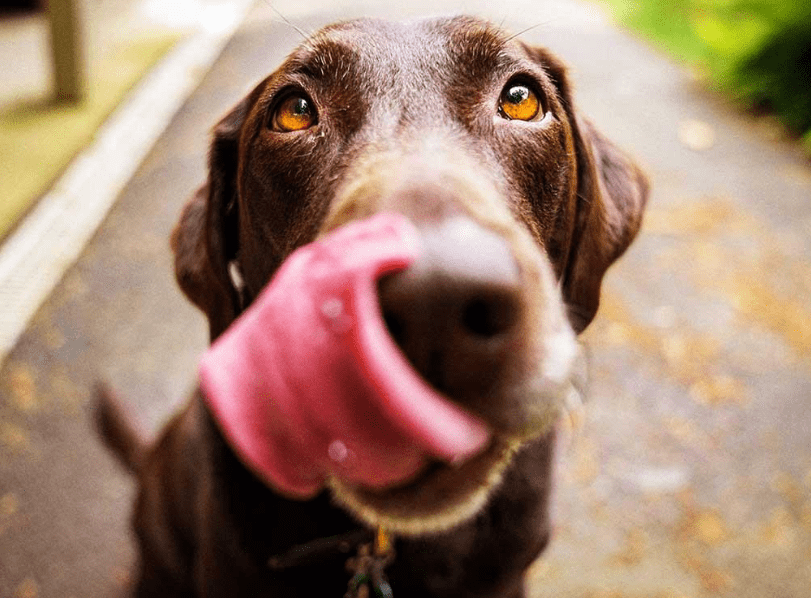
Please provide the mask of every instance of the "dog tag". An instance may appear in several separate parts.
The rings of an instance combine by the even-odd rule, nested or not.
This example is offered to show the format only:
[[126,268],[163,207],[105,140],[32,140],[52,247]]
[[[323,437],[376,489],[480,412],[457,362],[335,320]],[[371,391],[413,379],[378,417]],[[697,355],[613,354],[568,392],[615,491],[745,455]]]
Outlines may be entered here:
[[379,526],[375,539],[372,543],[361,545],[356,556],[347,560],[347,568],[353,575],[349,582],[344,598],[393,598],[393,591],[385,575],[384,569],[394,560],[394,552],[390,538],[383,528]]

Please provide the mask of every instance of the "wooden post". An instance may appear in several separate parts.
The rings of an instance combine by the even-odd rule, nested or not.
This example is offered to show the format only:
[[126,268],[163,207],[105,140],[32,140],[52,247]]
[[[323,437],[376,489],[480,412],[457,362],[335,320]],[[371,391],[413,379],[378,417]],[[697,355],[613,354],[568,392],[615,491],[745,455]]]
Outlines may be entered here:
[[83,52],[78,3],[82,0],[48,0],[48,9],[51,37],[51,50],[53,63],[54,83],[54,99],[59,102],[78,102],[84,97],[85,67],[83,60]]

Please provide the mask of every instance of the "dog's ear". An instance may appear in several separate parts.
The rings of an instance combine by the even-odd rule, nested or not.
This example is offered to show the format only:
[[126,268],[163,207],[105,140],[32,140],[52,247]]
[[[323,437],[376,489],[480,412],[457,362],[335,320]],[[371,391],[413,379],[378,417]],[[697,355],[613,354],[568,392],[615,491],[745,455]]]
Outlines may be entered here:
[[526,46],[527,51],[543,66],[557,88],[559,99],[567,115],[572,134],[576,160],[577,178],[576,212],[568,259],[562,274],[562,288],[571,324],[577,333],[582,332],[593,319],[598,309],[602,279],[607,269],[627,248],[639,230],[649,189],[646,177],[633,161],[601,134],[586,120],[580,117],[574,107],[570,85],[567,79],[565,66],[546,49]]
[[201,187],[185,206],[172,234],[171,243],[175,258],[175,273],[179,285],[188,298],[208,316],[211,341],[218,337],[238,315],[241,309],[240,293],[229,271],[238,251],[238,218],[237,189],[238,147],[241,128],[251,104],[249,96],[237,105],[215,126],[209,156],[209,174],[207,183]]
[[563,284],[563,291],[571,322],[576,332],[581,333],[594,318],[599,306],[601,281],[608,267],[624,253],[639,231],[649,192],[649,186],[646,176],[632,160],[599,132],[587,121],[581,121],[579,128],[581,134],[576,151],[578,155],[588,153],[590,157],[577,167],[582,174],[578,178],[578,211],[572,249]]

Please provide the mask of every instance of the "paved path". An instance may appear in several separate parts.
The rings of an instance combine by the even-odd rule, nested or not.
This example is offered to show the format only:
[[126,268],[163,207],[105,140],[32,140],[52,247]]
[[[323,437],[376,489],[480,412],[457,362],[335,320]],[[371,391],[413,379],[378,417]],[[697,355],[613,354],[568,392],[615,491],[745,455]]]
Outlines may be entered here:
[[[568,0],[502,3],[485,11],[478,1],[454,4],[450,10],[483,13],[515,30],[540,22],[522,38],[550,46],[572,65],[581,108],[610,136],[637,155],[651,174],[655,193],[642,236],[608,278],[602,311],[585,336],[592,355],[592,387],[584,423],[561,451],[556,506],[557,533],[547,557],[531,571],[532,597],[589,598],[807,597],[811,582],[811,243],[811,168],[790,147],[772,139],[773,133],[700,90],[686,72],[613,27],[594,8]],[[131,181],[95,238],[38,314],[4,365],[0,382],[0,598],[116,596],[125,582],[132,551],[125,527],[133,486],[93,438],[86,411],[90,385],[100,376],[114,381],[150,425],[157,428],[187,392],[206,336],[203,318],[182,298],[173,281],[167,237],[183,201],[204,176],[207,130],[221,113],[282,58],[300,37],[261,2]],[[292,22],[308,30],[335,17],[396,12],[378,6],[328,13],[312,0],[275,3]],[[435,12],[442,2],[418,2],[399,12]]]

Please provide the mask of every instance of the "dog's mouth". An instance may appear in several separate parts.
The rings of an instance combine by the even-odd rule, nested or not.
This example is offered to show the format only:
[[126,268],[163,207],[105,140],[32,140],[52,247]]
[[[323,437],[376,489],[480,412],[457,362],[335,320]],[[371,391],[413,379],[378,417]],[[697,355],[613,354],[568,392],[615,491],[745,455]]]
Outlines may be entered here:
[[[544,324],[550,311],[530,298],[541,295],[513,275],[516,265],[510,262],[502,269],[469,262],[474,249],[489,247],[488,256],[510,254],[500,237],[467,220],[450,221],[434,238],[396,214],[382,214],[344,226],[329,236],[296,252],[250,309],[211,348],[201,362],[201,385],[210,408],[241,459],[269,484],[292,497],[311,498],[327,479],[337,500],[368,523],[406,534],[432,533],[453,527],[479,512],[501,480],[515,452],[531,434],[537,435],[554,420],[555,386],[545,387],[549,348],[544,345],[556,329]],[[395,299],[387,302],[378,295],[377,284],[387,273],[406,272]],[[385,312],[398,309],[407,333],[417,342],[397,342],[386,325]],[[486,313],[504,316],[486,319],[499,325],[472,325],[468,307],[489,301]],[[442,262],[442,276],[437,277],[435,263]],[[565,362],[551,369],[566,371]]]
[[494,437],[485,450],[461,464],[457,465],[437,460],[431,460],[413,477],[398,485],[382,489],[372,489],[353,484],[336,477],[330,479],[329,484],[337,501],[369,525],[382,527],[396,534],[411,536],[436,533],[452,528],[466,521],[482,510],[492,493],[499,485],[507,468],[520,445],[520,441]]
[[490,436],[485,446],[476,453],[456,462],[428,457],[414,474],[384,487],[369,487],[338,476],[329,477],[328,484],[336,501],[368,525],[375,527],[380,526],[393,533],[405,536],[418,536],[443,532],[466,522],[482,511],[504,479],[514,458],[524,445],[548,433],[555,424],[561,411],[566,408],[564,393],[576,390],[570,381],[556,389],[554,395],[536,396],[535,402],[543,406],[522,427],[511,430],[489,426]]

